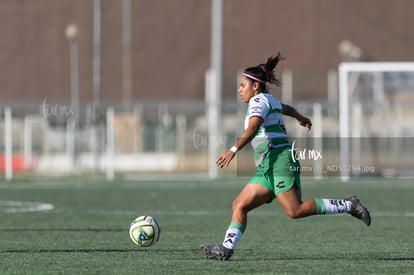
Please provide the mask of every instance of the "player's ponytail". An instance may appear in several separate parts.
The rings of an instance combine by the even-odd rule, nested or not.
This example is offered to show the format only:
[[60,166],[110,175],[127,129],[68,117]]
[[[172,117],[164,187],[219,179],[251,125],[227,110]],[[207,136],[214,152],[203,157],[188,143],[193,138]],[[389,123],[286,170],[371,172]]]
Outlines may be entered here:
[[264,79],[265,81],[276,85],[279,86],[281,85],[281,82],[277,77],[274,71],[274,70],[280,61],[285,59],[286,58],[282,57],[280,53],[278,53],[277,56],[272,56],[268,58],[266,63],[264,64],[259,65],[264,71]]
[[276,56],[272,56],[268,58],[266,63],[253,67],[250,67],[244,70],[243,75],[247,77],[251,82],[255,81],[259,83],[261,92],[266,92],[267,90],[266,83],[271,83],[280,86],[281,82],[277,77],[274,71],[276,67],[280,61],[285,59],[279,52]]

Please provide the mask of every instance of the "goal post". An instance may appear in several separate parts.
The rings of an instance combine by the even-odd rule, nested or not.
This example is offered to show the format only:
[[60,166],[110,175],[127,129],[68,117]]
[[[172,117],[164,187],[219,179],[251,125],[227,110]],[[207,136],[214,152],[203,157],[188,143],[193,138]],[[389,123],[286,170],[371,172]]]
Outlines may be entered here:
[[[372,109],[385,111],[396,107],[389,103],[389,95],[397,93],[406,93],[410,98],[414,98],[414,62],[346,62],[340,64],[338,69],[339,81],[339,121],[340,153],[340,163],[341,167],[349,166],[351,161],[350,156],[351,148],[354,153],[356,149],[351,147],[350,140],[362,137],[356,135],[361,135],[356,126],[361,127],[365,127],[360,121],[365,118],[360,109],[367,105],[372,106]],[[349,169],[342,169],[340,176],[342,181],[348,181],[352,173]],[[385,114],[389,119],[393,119],[392,114],[396,114],[394,109]],[[393,78],[398,80],[391,83],[386,82]],[[396,87],[386,88],[386,85],[393,85]],[[390,127],[385,124],[377,127]],[[385,137],[388,134],[384,132]],[[394,133],[387,133],[391,135]]]

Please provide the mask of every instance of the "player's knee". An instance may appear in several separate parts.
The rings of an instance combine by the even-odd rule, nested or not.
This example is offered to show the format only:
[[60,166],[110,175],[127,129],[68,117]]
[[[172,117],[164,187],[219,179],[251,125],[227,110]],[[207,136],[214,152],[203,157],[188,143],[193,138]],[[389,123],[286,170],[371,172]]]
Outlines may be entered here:
[[246,202],[240,199],[236,198],[233,202],[232,204],[232,208],[233,212],[239,211],[241,212],[245,212],[247,207],[247,206]]
[[287,215],[289,217],[293,219],[301,218],[302,216],[299,210],[297,209],[286,209],[285,212]]

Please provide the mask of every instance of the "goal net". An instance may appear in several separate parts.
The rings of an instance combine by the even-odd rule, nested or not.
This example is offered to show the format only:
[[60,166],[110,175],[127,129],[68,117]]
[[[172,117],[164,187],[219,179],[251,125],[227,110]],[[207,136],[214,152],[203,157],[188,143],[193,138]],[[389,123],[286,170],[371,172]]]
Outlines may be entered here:
[[368,175],[372,174],[384,176],[414,176],[414,169],[411,164],[414,151],[414,62],[351,62],[339,64],[339,124],[340,146],[340,172],[342,180],[346,180],[355,175]]

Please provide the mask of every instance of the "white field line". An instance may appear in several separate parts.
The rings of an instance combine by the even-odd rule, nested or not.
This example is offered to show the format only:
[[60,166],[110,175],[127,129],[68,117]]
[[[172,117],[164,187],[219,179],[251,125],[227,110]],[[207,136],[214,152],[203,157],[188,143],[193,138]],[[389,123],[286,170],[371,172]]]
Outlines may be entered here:
[[[94,215],[137,215],[137,213],[144,213],[148,215],[183,216],[231,216],[231,212],[230,208],[228,212],[218,211],[205,211],[201,210],[195,211],[174,211],[140,210],[133,211],[127,210],[86,210],[81,214]],[[377,217],[403,217],[414,218],[414,212],[373,212],[370,216]],[[277,212],[261,212],[253,212],[248,215],[255,216],[281,216],[286,214]],[[341,215],[346,215],[345,213]]]
[[16,201],[4,201],[0,200],[0,212],[5,213],[16,213],[33,212],[46,211],[50,211],[54,209],[54,205],[52,204],[41,202]]
[[[88,210],[75,213],[90,215],[125,215],[129,216],[137,215],[137,213],[145,213],[149,215],[190,216],[227,216],[231,215],[231,210],[227,211],[210,211],[202,210],[180,211],[140,210]],[[4,201],[0,200],[0,213],[15,213],[34,212],[49,211],[56,210],[52,212],[73,212],[70,210],[65,210],[63,209],[57,210],[53,204],[42,202],[14,201]],[[414,218],[414,212],[408,211],[401,212],[372,212],[370,216],[377,217],[401,217]],[[259,216],[279,216],[284,214],[279,212],[259,211],[254,211],[248,215]]]

